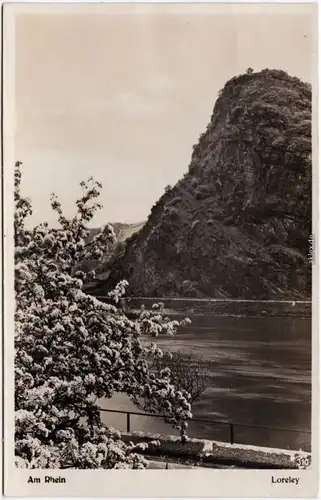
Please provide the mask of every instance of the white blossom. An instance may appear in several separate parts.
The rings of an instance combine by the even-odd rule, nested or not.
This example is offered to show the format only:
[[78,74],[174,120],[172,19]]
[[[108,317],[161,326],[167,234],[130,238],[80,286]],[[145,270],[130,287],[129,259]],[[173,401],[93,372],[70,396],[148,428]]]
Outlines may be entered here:
[[[84,293],[81,288],[88,277],[84,272],[77,273],[77,264],[86,258],[100,258],[105,248],[115,238],[111,226],[107,225],[90,243],[86,243],[89,232],[86,226],[100,205],[94,201],[98,197],[101,186],[92,179],[80,184],[84,194],[76,201],[77,213],[71,221],[65,217],[60,203],[54,194],[51,198],[51,204],[58,217],[60,229],[49,228],[47,224],[41,224],[31,230],[25,229],[24,220],[31,212],[31,203],[20,195],[21,171],[18,162],[15,171],[15,280],[16,300],[15,323],[15,444],[16,466],[20,468],[145,468],[147,463],[132,445],[125,444],[121,439],[120,433],[103,425],[96,398],[108,398],[118,392],[126,393],[138,406],[155,413],[163,413],[165,420],[181,431],[182,440],[186,437],[187,419],[191,417],[189,399],[171,385],[168,371],[164,370],[158,378],[149,368],[148,360],[150,356],[162,357],[162,352],[157,346],[145,347],[140,340],[140,334],[156,336],[161,333],[173,334],[181,323],[163,318],[164,307],[160,304],[154,312],[142,311],[138,319],[134,321],[128,319],[121,310]],[[109,295],[117,303],[124,294],[128,283],[122,280]]]

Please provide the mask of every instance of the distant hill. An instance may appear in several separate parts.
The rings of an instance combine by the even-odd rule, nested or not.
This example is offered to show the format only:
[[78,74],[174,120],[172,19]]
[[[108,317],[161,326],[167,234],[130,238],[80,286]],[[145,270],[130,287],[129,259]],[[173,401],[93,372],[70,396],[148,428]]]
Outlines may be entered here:
[[172,189],[168,189],[152,208],[147,223],[128,238],[122,249],[109,264],[108,280],[104,286],[105,291],[123,278],[129,280],[131,296],[171,296],[264,299],[308,298],[311,294],[311,266],[308,261],[308,239],[311,232],[311,86],[280,70],[264,70],[259,72],[247,72],[228,81],[219,95],[207,128],[193,149],[188,172]]
[[123,242],[128,238],[139,231],[143,226],[145,222],[140,222],[136,223],[129,224],[123,223],[116,223],[112,224],[114,228],[118,242]]
[[[124,241],[142,228],[145,222],[129,223],[121,223],[117,222],[115,223],[109,223],[113,226],[117,241],[118,242],[122,242]],[[101,228],[91,228],[90,230],[89,228],[90,234],[89,239],[91,239],[97,234],[100,232]]]
[[[106,275],[105,271],[106,266],[112,258],[118,257],[122,252],[126,239],[133,235],[143,227],[144,222],[131,223],[121,223],[117,222],[115,223],[109,223],[113,226],[116,237],[115,244],[110,247],[105,253],[103,258],[97,265],[97,261],[88,261],[82,262],[80,267],[85,270],[96,269],[97,280],[104,279]],[[100,232],[101,228],[90,228],[89,233],[88,242],[92,239]],[[107,275],[110,273],[108,271]]]

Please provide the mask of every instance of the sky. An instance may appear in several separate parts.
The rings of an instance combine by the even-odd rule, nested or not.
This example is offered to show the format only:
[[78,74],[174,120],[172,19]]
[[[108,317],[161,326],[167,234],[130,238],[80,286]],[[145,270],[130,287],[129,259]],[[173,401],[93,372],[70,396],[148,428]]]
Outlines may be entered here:
[[114,12],[107,3],[98,10],[82,12],[79,5],[64,13],[61,6],[49,13],[43,7],[40,13],[26,11],[15,16],[15,110],[16,114],[15,159],[23,162],[23,194],[31,198],[34,212],[28,223],[32,225],[44,221],[56,226],[56,217],[50,208],[49,193],[56,192],[68,217],[75,214],[75,201],[80,193],[79,183],[91,176],[103,183],[101,198],[103,207],[90,226],[100,226],[107,222],[139,222],[147,218],[153,205],[163,193],[165,186],[175,184],[188,169],[193,146],[207,126],[219,91],[229,79],[251,67],[256,71],[265,68],[282,69],[311,83],[313,42],[311,5],[297,7],[285,4],[276,4],[267,11],[242,6],[242,13],[233,5],[214,9],[204,5],[196,8],[167,6],[132,12],[124,5]]

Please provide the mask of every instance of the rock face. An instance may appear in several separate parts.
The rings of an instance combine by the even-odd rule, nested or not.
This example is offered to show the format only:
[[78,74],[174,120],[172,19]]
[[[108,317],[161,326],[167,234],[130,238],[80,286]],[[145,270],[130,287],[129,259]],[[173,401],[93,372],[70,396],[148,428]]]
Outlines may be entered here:
[[113,261],[107,288],[111,287],[120,279],[126,279],[130,282],[129,294],[139,296],[167,296],[266,299],[288,299],[309,298],[311,294],[311,266],[308,261],[309,239],[311,232],[311,86],[281,71],[264,70],[257,73],[247,73],[229,80],[218,97],[208,127],[194,147],[188,173],[153,206],[148,220],[140,231],[128,239],[123,254]]

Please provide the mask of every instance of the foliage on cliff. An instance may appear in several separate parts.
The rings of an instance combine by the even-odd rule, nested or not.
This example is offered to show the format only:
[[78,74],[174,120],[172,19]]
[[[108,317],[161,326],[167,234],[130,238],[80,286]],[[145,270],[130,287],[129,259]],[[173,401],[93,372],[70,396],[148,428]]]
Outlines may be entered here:
[[128,240],[123,255],[114,260],[107,288],[123,277],[129,281],[131,294],[141,296],[186,296],[261,299],[277,299],[309,297],[311,289],[311,266],[308,261],[308,239],[311,232],[311,86],[280,70],[264,70],[259,72],[249,72],[231,79],[220,92],[207,128],[194,147],[188,172],[172,189],[168,189],[153,207],[146,225]]

